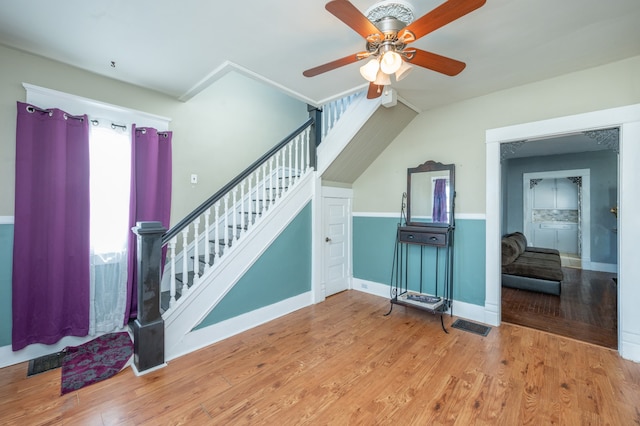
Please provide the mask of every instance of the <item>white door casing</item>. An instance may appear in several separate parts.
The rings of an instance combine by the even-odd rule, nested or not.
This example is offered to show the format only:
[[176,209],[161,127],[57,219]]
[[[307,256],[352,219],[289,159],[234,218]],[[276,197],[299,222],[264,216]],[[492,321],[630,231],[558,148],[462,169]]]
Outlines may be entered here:
[[619,145],[618,226],[618,331],[619,353],[624,358],[640,362],[640,312],[637,308],[637,302],[640,298],[640,286],[634,284],[640,281],[640,268],[637,268],[637,260],[640,256],[640,247],[637,243],[640,239],[640,226],[638,226],[636,212],[640,210],[640,191],[637,191],[638,179],[637,168],[640,163],[640,104],[632,105],[487,130],[486,135],[486,230],[485,323],[499,326],[501,320],[500,267],[501,251],[500,237],[502,218],[500,143],[537,139],[583,131],[616,127],[620,131]]

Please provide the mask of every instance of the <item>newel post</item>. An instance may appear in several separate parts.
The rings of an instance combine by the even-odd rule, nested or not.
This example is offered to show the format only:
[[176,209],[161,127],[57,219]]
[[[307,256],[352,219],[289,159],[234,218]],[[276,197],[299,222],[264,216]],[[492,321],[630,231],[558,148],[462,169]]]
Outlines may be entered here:
[[309,151],[309,155],[310,165],[313,169],[316,169],[317,162],[316,151],[317,146],[320,145],[322,137],[322,109],[307,105],[307,109],[310,117],[314,119],[310,135]]
[[138,313],[132,327],[134,336],[134,364],[138,372],[143,372],[152,368],[165,365],[164,354],[164,322],[160,313],[160,287],[161,269],[162,237],[166,231],[160,222],[138,222],[132,229],[137,236],[137,291]]

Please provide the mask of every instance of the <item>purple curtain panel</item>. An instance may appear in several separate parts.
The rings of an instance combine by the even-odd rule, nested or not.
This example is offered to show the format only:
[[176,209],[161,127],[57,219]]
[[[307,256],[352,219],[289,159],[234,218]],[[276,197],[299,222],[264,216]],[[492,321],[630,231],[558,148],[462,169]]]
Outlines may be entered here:
[[12,345],[14,352],[34,343],[53,344],[65,336],[87,336],[89,327],[90,249],[89,215],[89,129],[87,116],[73,117],[58,109],[44,110],[21,102],[17,102],[15,212],[12,286]]
[[[172,153],[171,148],[172,132],[160,132],[152,128],[137,128],[134,124],[132,140],[132,174],[130,216],[130,228],[134,227],[138,221],[160,221],[165,228],[169,228],[170,217],[172,181]],[[136,266],[137,248],[136,235],[130,231],[128,250],[128,280],[127,284],[128,294],[127,311],[124,319],[124,323],[137,317],[137,270]],[[162,259],[164,263],[166,247],[164,247]]]

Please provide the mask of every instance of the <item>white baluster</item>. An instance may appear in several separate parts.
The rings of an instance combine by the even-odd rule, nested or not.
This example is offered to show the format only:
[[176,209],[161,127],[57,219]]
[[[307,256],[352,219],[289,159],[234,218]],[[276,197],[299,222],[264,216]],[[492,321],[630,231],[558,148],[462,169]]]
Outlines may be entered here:
[[292,187],[293,183],[292,179],[293,175],[293,170],[292,151],[293,153],[292,146],[292,142],[291,142],[287,145],[288,149],[289,158],[288,165],[288,170],[289,174],[287,184],[290,187]]
[[261,213],[265,213],[263,212],[266,211],[268,207],[268,203],[266,201],[267,196],[266,195],[267,178],[266,169],[267,165],[265,163],[262,168],[262,202],[258,201],[257,202],[259,205],[259,209]]
[[[299,138],[294,139],[294,147],[295,151],[294,153],[295,165],[296,175],[297,177],[300,173],[299,165],[299,161],[298,144]],[[297,178],[298,177],[294,178],[294,181],[297,182]]]
[[194,246],[193,267],[194,275],[193,284],[195,284],[199,281],[200,273],[199,243],[199,232],[200,216],[193,221],[194,231]]
[[245,214],[245,205],[244,207],[245,193],[246,183],[247,179],[246,179],[241,182],[240,189],[240,205],[241,231],[242,233],[246,232],[245,229],[248,229],[247,217]]
[[220,256],[219,237],[220,239],[219,232],[219,215],[220,201],[217,201],[214,206],[214,264]]
[[184,296],[186,291],[188,288],[188,235],[189,229],[187,225],[182,231],[182,251],[183,255],[182,262],[182,286],[181,291],[182,297]]
[[233,228],[232,234],[234,239],[237,240],[239,237],[237,220],[238,214],[237,208],[238,210],[237,196],[238,188],[237,186],[232,189],[232,206],[231,210],[232,216],[232,230]]
[[286,146],[280,151],[281,155],[282,166],[279,172],[279,178],[281,189],[281,195],[287,191],[288,191],[288,186],[285,178],[284,173],[286,169],[285,167],[286,161]]
[[275,197],[274,170],[274,159],[272,156],[269,160],[269,167],[270,171],[269,175],[270,189],[270,196],[269,196],[271,204],[275,203]]
[[304,145],[306,148],[305,159],[306,163],[305,172],[309,170],[310,168],[310,142],[311,144],[310,137],[310,129],[308,128],[305,132],[305,140]]
[[170,296],[169,307],[172,307],[176,301],[175,297],[176,293],[176,281],[175,276],[176,272],[175,259],[175,251],[177,242],[177,238],[175,235],[170,241],[168,247],[169,247],[170,265]]
[[204,250],[204,256],[205,262],[204,269],[205,273],[210,267],[210,260],[211,256],[209,238],[210,240],[210,220],[211,210],[210,208],[205,211],[204,215],[205,219],[205,227]]
[[253,214],[252,200],[253,190],[252,186],[252,182],[254,175],[253,173],[249,175],[248,180],[247,203],[247,219],[248,224],[247,225],[248,227],[254,223],[255,223],[255,219],[256,219]]
[[307,150],[306,135],[306,131],[299,135],[301,141],[300,145],[301,153],[300,157],[301,159],[301,167],[302,171],[301,175],[305,173],[306,171],[306,162],[307,164],[306,156],[305,154]]
[[274,155],[275,159],[275,174],[274,178],[276,183],[275,188],[275,193],[276,197],[274,198],[280,198],[281,196],[281,179],[279,179],[280,169],[280,157],[279,152]]
[[322,133],[322,140],[324,140],[329,131],[328,126],[328,118],[326,112],[326,106],[323,110],[321,117],[322,123],[321,121]]
[[226,244],[226,245],[227,250],[230,246],[233,238],[233,232],[229,233],[228,214],[229,213],[228,202],[230,196],[228,192],[224,197],[224,229]]

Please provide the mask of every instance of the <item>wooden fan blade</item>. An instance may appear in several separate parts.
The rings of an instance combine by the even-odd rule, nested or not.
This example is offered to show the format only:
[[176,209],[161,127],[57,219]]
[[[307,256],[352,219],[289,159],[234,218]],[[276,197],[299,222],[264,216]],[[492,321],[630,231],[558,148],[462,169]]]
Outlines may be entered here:
[[312,77],[332,70],[352,63],[356,62],[360,59],[357,54],[353,54],[333,61],[307,70],[302,73],[306,77]]
[[466,67],[465,63],[433,53],[417,49],[411,49],[416,51],[413,56],[408,62],[449,76],[454,76],[458,74]]
[[377,85],[372,82],[371,82],[368,89],[367,95],[367,99],[374,99],[380,97],[382,94],[383,86]]
[[409,42],[418,39],[477,9],[485,4],[486,0],[449,0],[412,23],[399,32],[398,37],[402,39],[407,31],[413,34],[414,37],[408,37]]
[[329,2],[325,6],[326,10],[331,13],[363,37],[363,38],[367,39],[372,35],[377,34],[380,40],[384,38],[377,27],[362,14],[353,4],[346,0],[334,0]]

